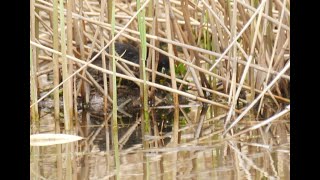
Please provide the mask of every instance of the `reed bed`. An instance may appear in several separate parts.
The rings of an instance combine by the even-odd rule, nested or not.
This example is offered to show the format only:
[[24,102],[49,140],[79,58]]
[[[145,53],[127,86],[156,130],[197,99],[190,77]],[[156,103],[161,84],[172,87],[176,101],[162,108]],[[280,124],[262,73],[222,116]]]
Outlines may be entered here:
[[[290,38],[289,19],[289,1],[280,2],[264,1],[255,6],[241,2],[228,2],[229,4],[218,1],[201,1],[199,3],[170,1],[166,11],[164,2],[160,1],[158,5],[159,17],[152,20],[158,23],[156,34],[146,33],[147,42],[156,41],[168,44],[168,53],[148,43],[148,47],[156,52],[161,52],[174,61],[172,67],[182,64],[192,75],[184,73],[189,76],[176,78],[174,71],[170,72],[173,83],[169,88],[173,91],[181,91],[174,88],[174,82],[184,82],[194,86],[197,91],[193,94],[210,102],[210,98],[205,96],[206,93],[216,94],[220,99],[228,100],[227,107],[219,104],[227,109],[233,108],[230,112],[235,110],[234,106],[239,98],[239,94],[243,91],[249,97],[241,98],[247,100],[253,100],[257,94],[261,94],[265,88],[281,71],[289,62],[289,42]],[[80,9],[72,7],[63,14],[75,22],[81,21],[84,27],[79,27],[83,33],[82,42],[87,42],[93,39],[93,32],[100,28],[106,30],[100,32],[110,32],[111,26],[107,19],[101,20],[102,16],[98,8],[100,3],[92,1],[85,1]],[[51,19],[56,19],[53,9],[53,4],[46,1],[35,1],[35,9],[42,13],[35,17],[43,24],[50,23],[45,26],[40,25],[39,29],[41,33],[38,39],[31,39],[32,49],[39,49],[44,53],[43,57],[49,59],[64,54],[51,53],[40,44],[50,49],[59,49],[53,42],[59,42],[53,39],[60,33],[52,33],[51,36],[45,33],[52,23],[54,31],[58,30],[54,23],[47,22]],[[116,17],[115,32],[120,34],[115,41],[125,38],[140,44],[138,27],[130,27],[137,23],[137,17],[130,19],[132,22],[124,29],[124,22],[129,22],[128,20],[134,12],[128,12],[128,8],[132,10],[136,8],[136,3],[124,3],[120,1],[116,1],[115,19]],[[289,89],[290,79],[289,70],[283,72],[274,86],[268,88],[264,96],[271,98],[277,106],[289,103]],[[83,62],[80,57],[79,44],[75,40],[71,41],[73,34],[78,34],[71,28],[66,28],[70,37],[68,39],[68,54]],[[222,91],[213,93],[212,87],[205,83],[210,79],[223,82]],[[82,43],[85,55],[93,50],[100,51],[100,50]],[[104,33],[99,40],[95,40],[104,44],[101,39],[106,42],[110,42],[109,34]],[[150,28],[151,17],[145,17],[146,27]],[[211,39],[210,43],[203,44],[205,39]],[[263,104],[263,97],[259,104],[259,110]],[[64,84],[72,80],[69,75],[67,80]],[[154,65],[153,63],[149,63],[149,70]],[[55,81],[59,78],[59,73],[55,70],[57,74]],[[59,29],[63,38],[65,33]],[[60,40],[60,47],[64,48],[63,44]],[[60,28],[64,28],[64,23],[61,23]],[[72,74],[72,69],[70,68],[68,74]],[[233,6],[233,9],[228,9],[227,6]],[[170,50],[171,44],[175,51]],[[186,94],[183,90],[179,95]],[[155,62],[154,59],[149,58],[151,62]],[[187,7],[180,4],[187,3]],[[62,15],[59,22],[63,22]],[[71,63],[68,67],[74,67]],[[170,15],[165,19],[166,14]],[[209,19],[204,23],[205,18]],[[80,5],[75,2],[75,6]],[[230,16],[234,10],[234,15]],[[210,104],[215,104],[213,100]],[[38,57],[36,62],[40,61]],[[151,6],[147,8],[155,8]],[[226,56],[229,52],[230,56]]]
[[[226,140],[241,138],[245,135],[259,134],[263,127],[270,130],[271,124],[282,118],[290,119],[290,1],[284,0],[239,1],[207,0],[194,1],[190,0],[175,1],[163,0],[140,0],[136,1],[122,0],[86,0],[82,1],[44,0],[31,0],[30,56],[31,102],[30,109],[32,113],[33,133],[38,132],[39,110],[38,103],[53,95],[55,127],[56,133],[60,133],[60,102],[63,101],[63,108],[64,133],[75,134],[80,131],[74,120],[78,122],[77,99],[81,98],[83,104],[89,104],[90,87],[104,96],[104,125],[109,135],[108,122],[112,126],[111,139],[107,139],[107,146],[113,142],[114,161],[117,171],[113,172],[118,180],[120,168],[118,130],[118,109],[117,77],[131,81],[140,87],[141,115],[136,122],[141,123],[143,137],[154,137],[153,141],[145,139],[143,146],[144,151],[161,146],[159,129],[155,128],[154,107],[150,107],[150,102],[156,102],[156,91],[163,90],[172,96],[171,106],[174,110],[171,134],[166,134],[172,141],[168,147],[175,148],[180,145],[196,142],[215,137],[216,133],[205,133],[207,129],[219,120],[210,121],[216,118],[223,122],[223,128],[217,132]],[[139,65],[115,55],[114,42],[130,43],[139,48]],[[242,161],[250,162],[238,148],[235,142],[228,142],[227,146],[234,151],[239,160],[239,168],[243,170],[242,176],[249,176],[249,172]],[[181,107],[187,105],[180,102],[181,97],[202,107],[195,118],[191,119]],[[166,73],[157,71],[160,53],[168,57],[170,70]],[[151,159],[146,156],[143,164],[145,179],[149,179],[150,173]],[[103,74],[103,85],[98,84],[96,78],[88,71],[89,67]],[[70,155],[67,159],[67,179],[72,179],[72,161],[74,157]],[[193,132],[192,138],[182,144],[181,131]],[[61,163],[61,146],[57,145],[57,162]],[[140,68],[138,76],[125,66]],[[180,121],[182,115],[187,121],[187,126],[181,128]],[[93,62],[102,56],[102,67],[96,66]],[[54,77],[49,83],[40,80],[50,76]],[[68,154],[74,151],[74,147],[67,145]],[[62,168],[59,164],[57,177],[61,177]],[[159,76],[167,83],[163,84],[156,81]],[[178,160],[177,153],[170,157]],[[177,172],[172,172],[172,177],[176,178]],[[265,174],[264,170],[255,168]],[[117,73],[116,68],[122,69]],[[112,112],[107,110],[111,107]]]

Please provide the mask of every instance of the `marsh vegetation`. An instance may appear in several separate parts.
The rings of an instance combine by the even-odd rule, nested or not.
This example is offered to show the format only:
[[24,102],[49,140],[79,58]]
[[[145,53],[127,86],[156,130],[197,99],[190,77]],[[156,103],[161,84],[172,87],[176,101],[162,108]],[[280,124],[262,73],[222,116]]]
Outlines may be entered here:
[[51,133],[75,135],[85,138],[76,142],[46,146],[30,146],[30,179],[290,179],[290,1],[284,0],[237,1],[207,0],[194,1],[154,0],[83,0],[30,0],[30,7],[30,98],[30,126],[31,134]]

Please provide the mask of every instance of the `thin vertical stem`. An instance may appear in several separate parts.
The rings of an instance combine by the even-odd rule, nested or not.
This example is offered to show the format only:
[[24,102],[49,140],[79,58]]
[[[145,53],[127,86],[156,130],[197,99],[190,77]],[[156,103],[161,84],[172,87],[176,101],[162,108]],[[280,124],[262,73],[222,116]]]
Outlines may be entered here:
[[[66,40],[65,27],[64,6],[64,0],[60,0],[59,6],[60,12],[60,18],[61,38],[61,43],[62,63],[62,76],[64,80],[68,78],[68,68],[67,66],[68,64],[66,56],[67,51]],[[63,84],[63,94],[64,114],[64,121],[65,129],[66,133],[70,133],[71,127],[71,116],[70,112],[74,111],[73,110],[72,108],[70,109],[71,105],[69,92],[70,88],[70,79]],[[66,148],[66,152],[67,156],[66,161],[66,178],[67,180],[72,179],[72,167],[70,153],[70,144],[68,144]]]
[[[30,47],[30,68],[31,92],[31,97],[32,103],[37,102],[38,97],[38,89],[36,72],[37,70],[37,51],[35,47]],[[35,41],[36,37],[35,33],[36,33],[35,21],[35,17],[34,10],[35,12],[34,2],[35,4],[34,0],[31,0],[30,5],[30,15],[31,21],[30,19],[31,35],[31,40],[34,41]],[[32,120],[36,128],[36,132],[39,127],[39,118],[38,105],[37,105],[33,107],[32,106],[31,113]]]
[[[66,53],[66,43],[65,26],[64,7],[64,0],[60,0],[59,8],[60,10],[60,20],[61,36],[61,40],[62,66],[62,72],[63,80],[65,80],[68,76],[67,62]],[[69,125],[71,124],[69,111],[68,107],[70,104],[68,94],[69,89],[68,82],[64,83],[63,86],[63,93],[64,111],[65,129],[67,131],[69,131],[71,126]],[[68,81],[71,79],[69,77]]]
[[[58,19],[58,0],[54,0],[53,3],[53,16],[52,20],[53,32],[53,49],[57,51],[59,51],[59,44]],[[60,110],[60,109],[59,88],[58,88],[53,92],[54,94],[54,111],[55,127],[55,131],[56,133],[60,133],[60,116],[59,118]],[[53,84],[56,88],[59,84],[59,66],[58,55],[54,53],[53,56]],[[56,161],[57,165],[57,179],[62,179],[62,162],[61,149],[61,145],[56,145],[56,149],[57,157]]]
[[[116,86],[116,70],[115,49],[114,42],[113,40],[109,49],[109,52],[112,56],[112,73],[113,71],[112,78],[112,82],[111,80],[112,86],[112,97],[113,101],[112,112],[112,129],[113,141],[114,153],[116,169],[116,179],[119,180],[120,178],[120,157],[119,150],[118,133],[117,112],[117,91]],[[115,24],[115,2],[111,0],[108,0],[108,11],[109,9],[108,17],[111,21],[110,23],[112,28],[111,29],[110,38],[114,40]]]
[[[33,65],[33,56],[32,49],[34,49],[36,47],[32,48],[30,46],[30,80],[31,100],[32,102],[36,102],[37,100],[37,88],[36,84],[35,75],[36,74],[34,69],[35,69]],[[35,166],[31,167],[37,174],[41,174],[40,173],[39,161],[37,157],[40,157],[40,154],[39,147],[33,147],[32,150],[33,156],[32,160]],[[39,118],[38,113],[36,108],[38,108],[37,106],[33,106],[31,110],[32,120],[32,124],[34,124],[35,125],[32,133],[36,133],[37,132],[39,128],[38,127]],[[39,178],[35,178],[36,180]]]
[[[140,34],[141,44],[141,49],[140,68],[140,78],[143,79],[143,83],[141,83],[141,94],[143,106],[143,115],[145,126],[144,131],[146,134],[150,134],[151,131],[150,126],[148,110],[148,87],[146,84],[147,79],[146,74],[146,56],[147,54],[146,39],[145,12],[144,8],[138,15],[138,25]],[[137,0],[137,8],[140,8],[140,0]]]
[[[103,73],[103,77],[104,93],[104,104],[103,108],[105,121],[107,121],[107,117],[108,99],[108,90],[107,77],[106,73]],[[105,13],[104,11],[106,4],[106,0],[102,0],[101,2],[100,17],[100,21],[103,22],[104,20]],[[106,51],[102,51],[101,55],[102,63],[102,68],[106,69],[107,67],[105,52]],[[101,47],[104,47],[104,43],[103,28],[100,27],[100,39]],[[107,125],[106,127],[108,127]]]
[[[72,45],[73,39],[73,21],[72,17],[73,7],[74,0],[67,0],[67,50],[67,54],[71,56],[73,55],[73,43]],[[68,105],[68,110],[70,124],[69,122],[70,127],[69,132],[73,134],[72,130],[73,131],[74,131],[73,126],[74,126],[72,122],[73,118],[73,80],[75,80],[76,79],[72,77],[66,82],[67,84],[67,92],[65,92],[69,102]],[[69,143],[68,142],[66,151],[67,159],[67,168],[66,173],[67,171],[66,177],[71,179],[69,180],[76,180],[76,178],[74,178],[76,174],[72,170],[75,162],[75,158],[73,158],[74,151],[74,147],[75,143]],[[73,61],[68,61],[67,64],[67,77],[68,75],[73,73]],[[66,57],[65,60],[67,60]]]
[[[142,9],[138,15],[137,17],[138,19],[138,27],[140,35],[141,43],[140,50],[140,61],[139,59],[140,67],[140,79],[143,79],[143,83],[140,83],[140,95],[143,106],[142,110],[142,121],[143,125],[140,127],[144,128],[142,130],[142,134],[143,138],[146,135],[150,135],[151,131],[149,116],[148,109],[148,87],[146,84],[147,79],[146,74],[146,57],[147,53],[146,40],[146,35],[145,14],[145,9]],[[143,159],[144,159],[143,167],[144,169],[144,179],[149,179],[150,177],[150,169],[149,160],[144,153]],[[143,144],[145,149],[149,148],[148,142],[144,140],[143,139]],[[141,8],[141,4],[140,0],[137,0],[137,9]]]
[[[146,63],[151,63],[152,74],[151,75],[152,82],[155,84],[157,67],[159,59],[159,53],[154,50],[156,49],[150,48],[149,47],[149,51],[148,62]],[[158,1],[151,1],[153,6],[148,6],[151,7],[149,8],[154,7],[154,12],[153,17],[154,15],[154,20],[152,23],[151,34],[153,35],[157,35],[158,33],[158,25],[159,3]],[[150,96],[153,103],[155,100],[155,95],[154,97],[155,89],[154,87],[151,87],[151,88]],[[154,39],[151,39],[150,42],[151,45],[154,46],[158,47],[159,43],[159,42]],[[147,67],[150,68],[150,65],[147,64]],[[157,59],[158,61],[155,60]],[[151,61],[150,59],[151,57]]]
[[[177,146],[178,145],[178,141],[179,119],[179,105],[178,94],[174,93],[173,92],[174,112],[173,131],[173,136],[171,140],[173,144],[173,146]],[[166,24],[166,29],[167,39],[172,40],[172,34],[170,15],[170,9],[169,11],[170,6],[170,2],[169,0],[165,0],[165,4]],[[169,61],[171,78],[171,84],[173,89],[177,90],[174,61],[171,57],[169,57]],[[177,158],[177,154],[176,152],[172,154],[172,159],[174,163],[172,169],[172,179],[176,179],[177,171],[177,163],[176,165]],[[168,53],[172,55],[174,54],[173,50],[173,46],[172,44],[168,44]]]
[[[178,144],[178,138],[179,120],[179,107],[178,94],[174,93],[173,94],[173,98],[175,110],[174,113],[173,135],[173,144],[176,145]],[[165,6],[166,22],[167,38],[170,40],[172,40],[172,33],[170,15],[169,9],[170,7],[170,1],[166,0],[165,2]],[[170,56],[169,58],[171,79],[172,87],[173,89],[177,90],[176,78],[175,73],[175,68],[174,61]],[[173,55],[174,54],[173,50],[173,46],[172,44],[168,44],[168,53]]]
[[[54,0],[53,3],[53,49],[57,51],[59,51],[59,41],[58,22],[58,0]],[[58,55],[54,53],[53,56],[53,71],[54,77],[53,82],[55,87],[59,85],[59,66]],[[54,94],[54,116],[56,121],[59,121],[59,115],[60,111],[59,102],[59,89],[57,89],[53,92]]]
[[[73,43],[72,45],[73,39],[73,21],[72,16],[74,0],[68,0],[67,3],[67,45],[67,54],[71,56],[73,55]],[[75,80],[75,78],[71,77],[67,83],[69,88],[68,87],[67,95],[69,99],[69,105],[68,110],[70,121],[73,119],[73,80]],[[68,61],[67,64],[68,67],[67,74],[72,74],[73,72],[73,61]],[[73,125],[73,123],[70,123],[70,130],[72,129]]]

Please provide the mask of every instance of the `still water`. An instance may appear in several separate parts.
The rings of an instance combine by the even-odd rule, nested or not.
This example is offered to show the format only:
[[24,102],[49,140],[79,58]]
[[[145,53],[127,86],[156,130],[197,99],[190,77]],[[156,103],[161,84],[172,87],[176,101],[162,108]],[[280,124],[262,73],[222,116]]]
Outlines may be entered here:
[[[157,120],[152,128],[157,136],[146,135],[142,137],[139,114],[129,116],[119,113],[118,125],[120,156],[119,179],[139,180],[144,179],[157,179],[161,180],[174,179],[224,179],[228,180],[241,179],[252,179],[256,180],[271,179],[290,179],[290,119],[279,119],[264,127],[248,132],[236,137],[222,136],[224,130],[223,121],[224,115],[205,118],[199,138],[195,138],[195,133],[198,127],[198,121],[202,107],[198,105],[192,105],[188,108],[180,108],[179,137],[179,145],[175,145],[171,142],[172,130],[172,108],[169,107],[155,110]],[[114,154],[110,123],[105,123],[103,115],[90,111],[80,111],[72,133],[85,138],[79,142],[41,147],[31,147],[30,166],[30,179],[90,179],[94,180],[111,179],[116,179],[117,169],[114,162]],[[55,133],[55,124],[51,110],[41,109],[40,133]],[[240,130],[253,125],[258,121],[242,120],[234,130]],[[144,148],[144,144],[149,144],[148,148]],[[61,147],[61,156],[58,152]],[[64,133],[63,127],[60,132]]]

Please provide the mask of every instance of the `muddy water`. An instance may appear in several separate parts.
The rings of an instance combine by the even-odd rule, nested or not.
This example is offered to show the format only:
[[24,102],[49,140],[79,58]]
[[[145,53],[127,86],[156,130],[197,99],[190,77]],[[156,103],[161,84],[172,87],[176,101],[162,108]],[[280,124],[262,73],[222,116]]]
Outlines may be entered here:
[[[157,129],[157,136],[148,136],[142,137],[139,115],[123,116],[118,119],[120,156],[120,179],[221,179],[289,179],[290,165],[290,132],[288,119],[279,119],[269,126],[246,133],[234,138],[225,138],[221,136],[223,129],[223,115],[219,117],[207,118],[204,122],[199,140],[194,138],[195,132],[202,107],[194,104],[191,108],[183,108],[188,118],[181,116],[180,121],[180,141],[178,146],[173,146],[171,142],[172,126],[172,108],[155,110],[157,119],[156,126],[153,126],[153,130]],[[37,148],[31,146],[30,168],[30,179],[55,179],[64,178],[67,173],[67,156],[71,162],[73,179],[115,179],[116,169],[114,161],[114,155],[110,125],[103,120],[103,116],[88,111],[79,111],[79,119],[74,128],[73,133],[86,138],[76,143],[69,143],[71,150],[67,150],[67,144],[62,145],[62,156],[61,163],[57,161],[57,145]],[[41,114],[40,132],[44,133],[55,132],[52,114],[48,109],[42,109]],[[240,130],[253,125],[256,121],[244,120],[234,130]],[[150,144],[150,149],[143,148],[143,140]],[[61,165],[62,173],[57,170],[57,163]]]

